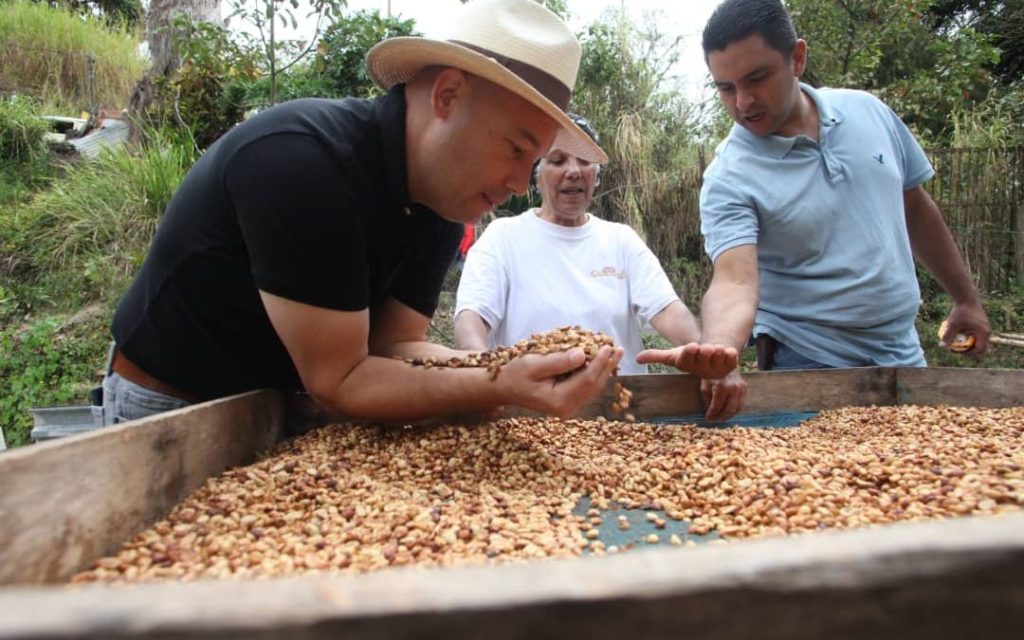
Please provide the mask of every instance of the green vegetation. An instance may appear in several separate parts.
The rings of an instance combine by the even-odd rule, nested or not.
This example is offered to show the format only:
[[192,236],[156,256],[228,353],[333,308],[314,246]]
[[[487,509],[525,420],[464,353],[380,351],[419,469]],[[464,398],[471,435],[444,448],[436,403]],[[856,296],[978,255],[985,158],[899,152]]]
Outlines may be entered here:
[[223,27],[204,22],[194,22],[180,14],[173,21],[170,27],[175,35],[175,47],[181,63],[175,76],[156,78],[156,88],[159,98],[153,112],[148,114],[148,123],[157,130],[176,129],[191,138],[194,147],[201,149],[206,148],[243,118],[247,105],[247,84],[260,75],[252,55],[246,48],[235,41]]
[[0,231],[5,239],[0,248],[0,260],[16,278],[7,287],[17,295],[12,307],[22,313],[59,306],[68,311],[120,292],[141,263],[157,222],[196,156],[190,143],[163,139],[136,150],[124,147],[104,151],[95,161],[82,162],[67,169],[65,176],[17,210],[16,215],[0,217]]
[[101,368],[107,343],[104,337],[109,317],[99,305],[73,316],[45,316],[23,326],[0,328],[0,372],[4,393],[0,395],[0,421],[8,447],[28,444],[32,421],[30,409],[34,407],[71,404],[88,404],[88,388],[98,383],[97,370]]
[[367,72],[363,62],[369,50],[377,43],[387,38],[420,35],[414,28],[414,21],[382,17],[375,11],[360,11],[346,19],[336,23],[326,30],[319,46],[313,68],[317,74],[329,80],[334,96],[372,96],[380,91]]
[[[112,27],[103,20],[20,0],[11,0],[0,4],[0,88],[33,96],[51,109],[76,114],[93,106],[118,109],[125,105],[132,88],[146,65],[137,51],[138,42],[131,32],[119,26]],[[90,58],[94,61],[90,83]]]
[[992,85],[990,69],[1000,58],[988,36],[962,23],[967,17],[968,10],[952,10],[948,20],[924,19],[935,0],[908,0],[901,2],[882,0],[857,0],[849,2],[835,2],[831,0],[788,0],[798,34],[809,42],[808,66],[805,77],[811,84],[865,89],[875,93],[884,100],[920,135],[930,144],[942,145],[948,142],[950,113],[985,99]]
[[86,404],[88,390],[96,381],[94,373],[101,368],[109,337],[109,324],[114,305],[143,259],[157,221],[196,156],[191,143],[153,136],[161,142],[134,151],[124,147],[104,152],[96,161],[84,161],[68,168],[66,175],[16,209],[0,209],[0,350],[4,355],[0,362],[0,420],[8,445],[25,444],[31,425],[29,408],[54,404]]
[[39,106],[30,98],[16,97],[9,100],[0,100],[0,208],[16,206],[27,199],[32,191],[43,186],[52,174],[48,150],[43,139],[48,126],[39,117]]

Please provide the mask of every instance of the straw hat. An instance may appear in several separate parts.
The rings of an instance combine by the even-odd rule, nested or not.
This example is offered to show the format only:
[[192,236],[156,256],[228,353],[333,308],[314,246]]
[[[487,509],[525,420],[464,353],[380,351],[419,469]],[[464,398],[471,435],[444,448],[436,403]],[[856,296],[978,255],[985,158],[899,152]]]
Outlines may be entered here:
[[488,80],[522,97],[542,110],[561,126],[553,145],[573,155],[594,162],[605,163],[609,159],[602,149],[566,115],[581,57],[581,45],[568,27],[559,17],[533,0],[475,0],[463,6],[447,41],[416,37],[401,37],[385,40],[372,48],[367,57],[368,71],[377,83],[386,89],[409,80],[425,67],[435,65],[455,67]]

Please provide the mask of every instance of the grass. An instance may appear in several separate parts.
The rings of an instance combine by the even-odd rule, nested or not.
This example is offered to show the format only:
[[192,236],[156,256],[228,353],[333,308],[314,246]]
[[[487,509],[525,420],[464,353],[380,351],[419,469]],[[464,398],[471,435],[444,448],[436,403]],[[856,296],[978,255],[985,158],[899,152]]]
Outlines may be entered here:
[[[111,27],[100,19],[83,17],[43,3],[11,0],[0,3],[0,91],[31,95],[49,107],[70,114],[76,114],[95,105],[102,108],[119,109],[125,106],[135,84],[145,71],[147,63],[138,52],[138,36],[125,28]],[[93,62],[90,74],[90,58]]]
[[39,117],[41,107],[33,100],[22,95],[9,99],[0,99],[0,208],[15,207],[27,200],[34,191],[44,186],[53,174],[49,158],[49,152],[43,137],[48,127]]
[[[45,306],[48,299],[78,307],[120,292],[141,263],[157,223],[177,187],[197,157],[193,148],[187,141],[174,141],[155,135],[156,142],[140,149],[123,146],[104,151],[96,160],[79,162],[68,168],[64,177],[13,212],[0,212],[0,233],[6,228],[8,241],[0,242],[0,264],[14,265],[18,282],[31,284],[36,294],[26,291],[19,301],[25,311]],[[5,285],[0,271],[0,286]]]

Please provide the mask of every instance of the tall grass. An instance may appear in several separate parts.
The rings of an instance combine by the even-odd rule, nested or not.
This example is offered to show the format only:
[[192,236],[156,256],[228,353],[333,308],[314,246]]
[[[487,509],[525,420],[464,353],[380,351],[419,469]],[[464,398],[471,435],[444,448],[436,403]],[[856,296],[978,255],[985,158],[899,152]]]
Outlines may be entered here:
[[[138,150],[123,146],[103,152],[95,161],[83,161],[70,167],[66,175],[21,208],[18,218],[19,236],[24,240],[12,250],[28,258],[38,294],[54,300],[69,300],[82,304],[116,295],[140,265],[158,221],[178,186],[197,157],[193,147],[187,142],[170,140],[154,133],[152,143]],[[36,299],[25,306],[37,306],[42,300]]]
[[605,196],[613,211],[617,212],[619,221],[627,223],[640,233],[672,279],[679,293],[692,309],[699,309],[700,296],[710,282],[711,266],[703,251],[700,232],[699,199],[703,162],[700,147],[694,144],[674,148],[670,158],[660,146],[659,123],[636,113],[622,115],[618,121],[611,165],[616,169],[616,184]]
[[0,160],[6,163],[21,163],[30,162],[46,156],[47,152],[43,137],[47,130],[47,124],[36,115],[37,108],[33,100],[21,96],[6,100],[0,100]]
[[12,99],[0,99],[0,221],[5,216],[4,211],[26,199],[32,191],[44,185],[52,173],[44,135],[48,128],[45,122],[38,117],[38,105],[29,98],[19,96]]
[[1024,125],[1021,120],[1024,115],[1024,110],[1021,106],[1021,100],[1024,96],[1024,84],[995,91],[983,102],[970,110],[958,109],[952,113],[952,147],[983,147],[1000,149],[1024,144]]
[[[30,95],[52,108],[76,113],[95,105],[102,108],[117,109],[126,106],[131,90],[146,68],[146,61],[138,54],[138,38],[126,28],[110,27],[101,20],[72,14],[64,10],[21,0],[13,0],[0,3],[0,91]],[[90,55],[94,60],[91,88],[89,66]]]

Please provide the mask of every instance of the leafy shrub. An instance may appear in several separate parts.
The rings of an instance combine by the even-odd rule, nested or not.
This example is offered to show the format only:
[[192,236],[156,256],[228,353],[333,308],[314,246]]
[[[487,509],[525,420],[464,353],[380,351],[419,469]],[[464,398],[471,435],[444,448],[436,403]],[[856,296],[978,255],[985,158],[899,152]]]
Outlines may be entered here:
[[333,86],[334,96],[368,97],[380,92],[367,72],[365,61],[366,54],[374,45],[388,38],[401,36],[422,35],[414,30],[415,21],[381,17],[378,11],[361,11],[341,19],[325,32],[321,41],[315,67],[318,72],[330,80]]
[[244,46],[232,39],[225,28],[206,22],[190,20],[187,16],[179,15],[172,21],[177,52],[181,58],[181,67],[172,79],[162,78],[158,80],[159,107],[154,114],[155,125],[165,127],[181,126],[187,129],[199,149],[205,149],[228,130],[241,121],[247,106],[246,85],[259,75],[254,59]]
[[[102,328],[107,319],[99,313],[84,322],[63,324],[55,317],[43,318],[22,329],[0,329],[0,352],[5,354],[0,360],[0,388],[5,390],[0,396],[0,422],[7,446],[18,446],[28,443],[32,420],[29,408],[44,406],[67,404],[85,404],[97,369],[101,367],[107,342]],[[82,339],[89,334],[93,339]]]
[[[318,71],[316,61],[305,64],[299,64],[277,77],[276,96],[278,102],[307,97],[335,98],[346,97],[331,78]],[[271,105],[271,81],[269,76],[262,76],[245,85],[245,101],[252,107],[267,107]]]

